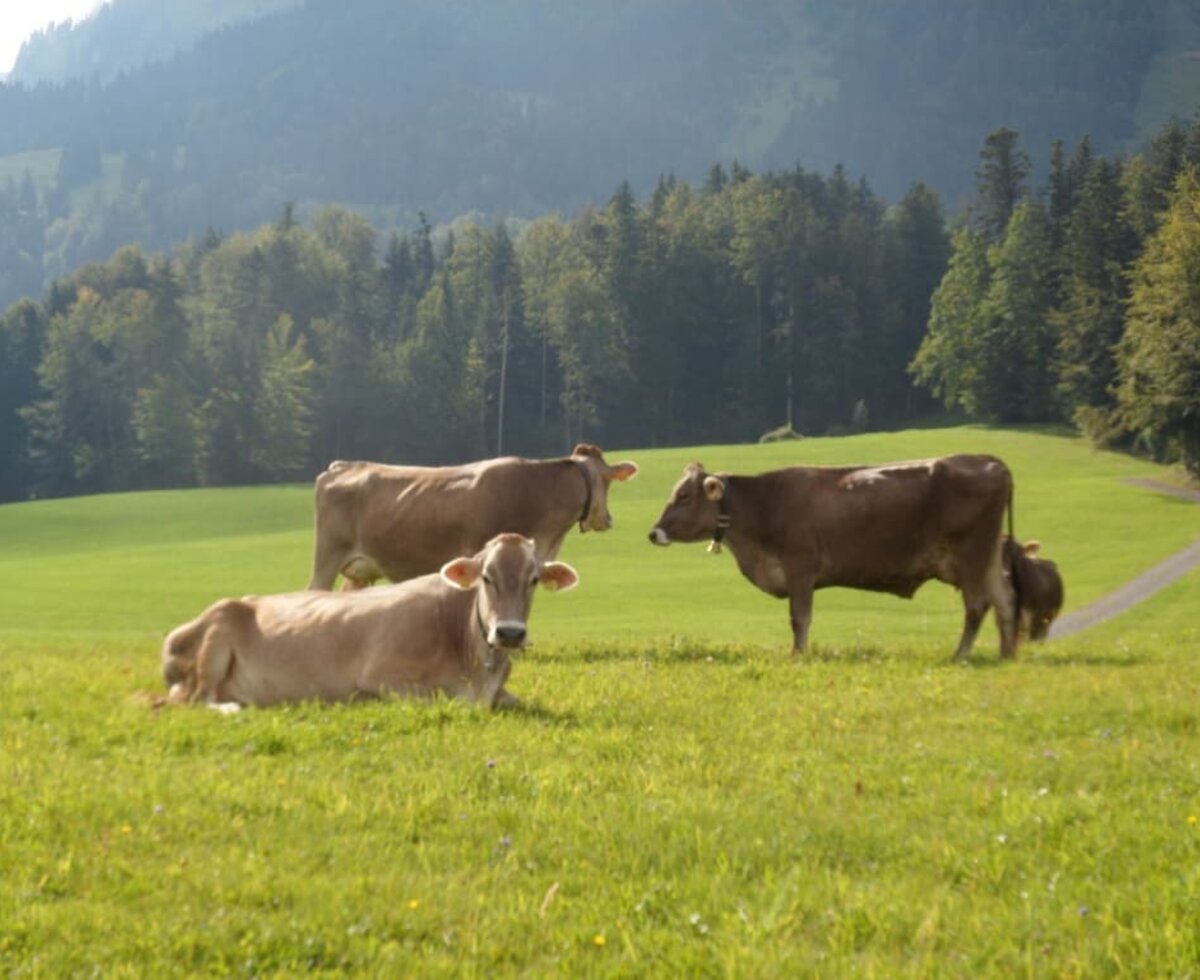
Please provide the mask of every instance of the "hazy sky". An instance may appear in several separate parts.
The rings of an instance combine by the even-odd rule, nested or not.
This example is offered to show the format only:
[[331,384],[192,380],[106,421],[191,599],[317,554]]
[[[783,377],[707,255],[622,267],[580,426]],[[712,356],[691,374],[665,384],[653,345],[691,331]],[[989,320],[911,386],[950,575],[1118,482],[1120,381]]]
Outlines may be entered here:
[[34,32],[53,23],[59,23],[69,19],[79,21],[103,4],[103,0],[0,0],[0,75],[8,73],[12,68],[22,43]]

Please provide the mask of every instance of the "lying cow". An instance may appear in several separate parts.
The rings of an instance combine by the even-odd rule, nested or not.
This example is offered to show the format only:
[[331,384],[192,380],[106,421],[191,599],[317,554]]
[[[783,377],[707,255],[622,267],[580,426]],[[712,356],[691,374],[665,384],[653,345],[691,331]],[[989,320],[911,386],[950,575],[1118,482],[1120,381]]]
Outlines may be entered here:
[[425,696],[440,692],[493,707],[517,700],[502,689],[510,670],[510,654],[524,645],[533,590],[538,583],[551,590],[571,589],[579,579],[569,564],[539,560],[532,541],[515,533],[496,536],[477,555],[452,560],[438,573],[393,585],[342,593],[312,591],[221,600],[167,636],[162,653],[169,703],[200,702],[224,711],[235,711],[245,705],[267,705],[312,699],[338,701],[386,695]]
[[1022,545],[1010,536],[1005,536],[1004,543],[1005,566],[1010,575],[1016,598],[1016,615],[1020,632],[1035,641],[1044,640],[1048,635],[1051,625],[1061,610],[1064,600],[1064,587],[1057,565],[1051,560],[1035,557],[1041,542],[1031,540]]
[[1004,574],[1001,555],[1002,521],[1012,493],[1011,473],[1002,461],[991,456],[957,455],[932,460],[875,466],[819,467],[798,466],[753,476],[711,475],[699,464],[688,465],[649,537],[657,545],[713,538],[712,551],[726,540],[744,576],[769,595],[789,599],[795,652],[805,649],[815,589],[837,586],[886,592],[907,598],[932,577],[957,587],[963,594],[965,622],[956,657],[969,653],[988,607],[996,607],[1003,657],[1015,655],[1016,636],[1012,596]]
[[340,572],[349,587],[363,587],[381,577],[399,581],[434,572],[456,555],[473,554],[498,533],[515,532],[533,539],[540,559],[554,560],[570,527],[578,522],[581,531],[605,531],[613,526],[606,499],[611,482],[630,480],[638,471],[631,461],[608,466],[599,448],[581,443],[568,458],[533,460],[508,457],[449,467],[392,466],[368,462],[333,462],[315,481],[315,546],[310,589],[331,589]]

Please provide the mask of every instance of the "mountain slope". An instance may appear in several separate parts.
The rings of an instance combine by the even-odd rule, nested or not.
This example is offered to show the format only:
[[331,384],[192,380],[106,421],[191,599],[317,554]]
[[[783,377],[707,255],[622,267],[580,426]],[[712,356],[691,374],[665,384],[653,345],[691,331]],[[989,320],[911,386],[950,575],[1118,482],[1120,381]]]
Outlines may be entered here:
[[[306,208],[329,201],[352,204],[385,226],[410,223],[419,209],[442,221],[465,212],[528,216],[605,199],[624,177],[643,195],[668,171],[696,182],[714,162],[827,171],[840,162],[894,200],[916,179],[936,187],[953,210],[969,200],[982,137],[1001,124],[1018,129],[1036,162],[1056,137],[1071,143],[1086,133],[1100,152],[1134,148],[1151,124],[1200,100],[1200,81],[1186,40],[1200,33],[1200,12],[1176,0],[1019,3],[849,0],[836,6],[768,0],[750,5],[714,0],[618,0],[600,5],[574,0],[360,0],[356,3],[227,0],[202,14],[164,0],[116,0],[87,23],[45,35],[23,54],[17,77],[69,79],[57,87],[0,85],[0,157],[61,148],[59,183],[42,182],[47,274],[61,273],[130,239],[157,248],[215,226],[233,230],[271,219],[286,199]],[[275,7],[273,15],[232,22]]]

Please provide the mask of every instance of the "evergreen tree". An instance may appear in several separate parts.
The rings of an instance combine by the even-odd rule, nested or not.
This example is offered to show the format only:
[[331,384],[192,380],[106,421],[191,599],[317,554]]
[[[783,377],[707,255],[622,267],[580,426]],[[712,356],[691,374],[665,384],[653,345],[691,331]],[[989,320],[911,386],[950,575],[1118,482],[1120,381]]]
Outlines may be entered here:
[[261,383],[255,402],[257,438],[252,461],[269,480],[286,480],[306,476],[311,470],[311,448],[317,397],[314,381],[314,363],[308,355],[304,341],[288,314],[282,312],[267,333]]
[[1194,476],[1200,476],[1200,289],[1200,179],[1192,169],[1182,172],[1160,224],[1134,268],[1126,329],[1118,349],[1119,381],[1117,392],[1119,420],[1140,442],[1162,459],[1181,461]]
[[1135,254],[1136,239],[1123,214],[1122,168],[1118,163],[1101,159],[1096,161],[1080,190],[1066,230],[1065,240],[1059,255],[1063,278],[1060,301],[1050,320],[1058,336],[1059,393],[1077,424],[1088,434],[1102,441],[1109,436],[1116,378],[1116,345],[1123,331],[1127,284],[1125,271]]
[[145,386],[137,389],[131,409],[131,424],[134,440],[134,450],[148,486],[156,487],[180,487],[192,485],[195,479],[196,447],[192,416],[193,406],[189,391],[174,378],[158,374],[151,377]]
[[890,310],[883,314],[883,335],[879,338],[877,355],[869,359],[881,367],[881,375],[871,414],[877,420],[888,423],[912,419],[916,413],[931,406],[915,389],[903,370],[916,356],[930,318],[931,297],[947,270],[951,247],[940,200],[934,191],[919,183],[912,186],[889,216],[886,241],[885,290],[892,303]]
[[1015,209],[1003,241],[989,249],[990,283],[981,310],[983,333],[982,367],[976,391],[976,411],[983,416],[1005,422],[1045,421],[1057,416],[1054,393],[1054,336],[1047,319],[1055,298],[1049,231],[1044,208],[1028,202]]
[[1002,127],[988,134],[980,154],[981,165],[976,173],[977,225],[989,244],[998,241],[1003,237],[1013,213],[1026,192],[1026,181],[1030,172],[1030,160],[1019,144],[1019,134],[1010,128]]
[[928,328],[909,370],[917,382],[928,388],[949,407],[960,407],[973,415],[981,410],[978,395],[983,356],[983,305],[990,278],[986,244],[981,234],[963,226],[955,233],[947,271],[932,296]]
[[27,450],[29,437],[26,422],[21,413],[21,409],[32,404],[39,395],[38,368],[43,356],[43,344],[46,326],[41,310],[32,301],[24,300],[12,306],[0,319],[0,501],[23,499],[28,494],[32,478]]

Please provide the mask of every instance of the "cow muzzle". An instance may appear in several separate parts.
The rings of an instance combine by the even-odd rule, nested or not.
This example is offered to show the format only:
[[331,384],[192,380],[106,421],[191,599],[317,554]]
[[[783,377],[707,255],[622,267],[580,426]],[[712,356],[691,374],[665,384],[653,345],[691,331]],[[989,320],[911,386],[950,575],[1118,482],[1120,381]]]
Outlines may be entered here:
[[648,536],[651,543],[658,546],[668,546],[671,542],[669,535],[660,527],[656,526],[650,531]]
[[508,649],[521,648],[527,639],[527,628],[525,622],[511,621],[500,621],[493,625],[488,638],[489,645]]

